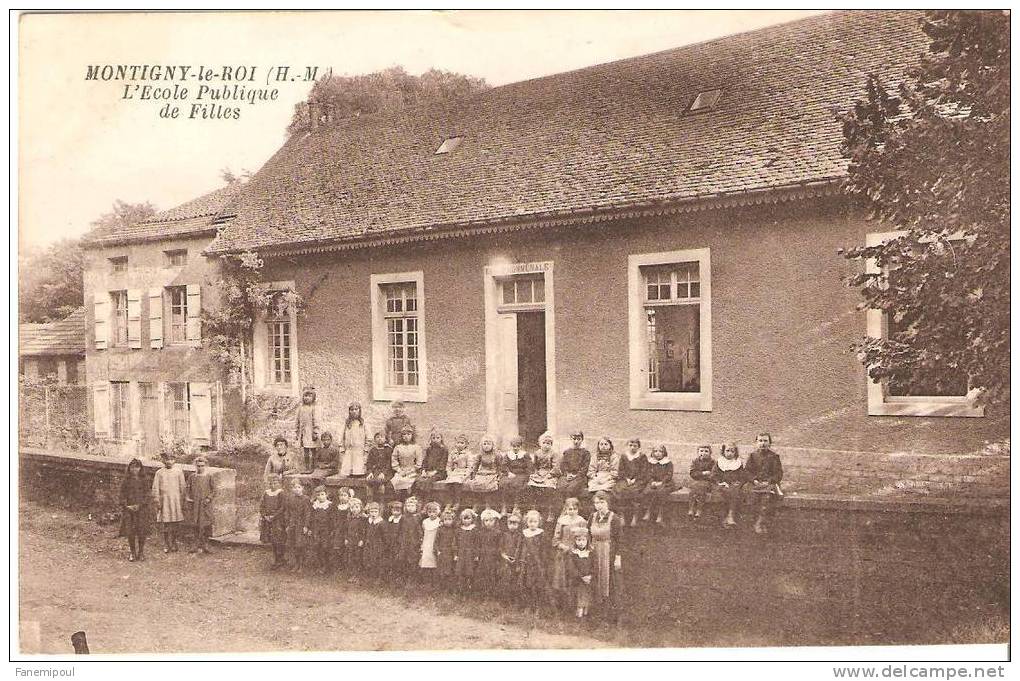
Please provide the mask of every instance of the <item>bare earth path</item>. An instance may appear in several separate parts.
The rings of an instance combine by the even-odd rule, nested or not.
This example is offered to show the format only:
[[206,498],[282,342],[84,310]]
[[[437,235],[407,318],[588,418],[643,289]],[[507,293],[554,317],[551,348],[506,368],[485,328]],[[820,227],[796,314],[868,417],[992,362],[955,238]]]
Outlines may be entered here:
[[151,539],[145,563],[127,563],[125,542],[115,538],[115,526],[100,527],[77,514],[34,503],[21,504],[21,615],[24,651],[69,653],[68,636],[79,628],[87,631],[92,652],[201,652],[602,647],[1005,643],[1009,634],[1009,516],[782,511],[770,536],[756,537],[745,522],[736,532],[722,531],[714,515],[692,525],[685,520],[667,528],[641,528],[630,533],[621,626],[595,621],[580,627],[568,616],[539,617],[489,599],[423,593],[411,585],[351,585],[334,579],[269,572],[269,551],[255,547],[219,547],[212,556],[165,555]]

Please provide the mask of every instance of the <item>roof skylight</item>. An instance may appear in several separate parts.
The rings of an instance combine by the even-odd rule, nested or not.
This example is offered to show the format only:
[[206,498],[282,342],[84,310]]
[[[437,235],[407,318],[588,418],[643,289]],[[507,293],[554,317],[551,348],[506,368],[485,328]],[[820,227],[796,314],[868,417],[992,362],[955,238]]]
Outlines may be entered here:
[[463,136],[456,136],[445,139],[438,149],[435,151],[435,155],[451,153],[459,147],[463,140]]
[[713,109],[721,97],[722,92],[721,88],[699,92],[689,110],[691,112]]

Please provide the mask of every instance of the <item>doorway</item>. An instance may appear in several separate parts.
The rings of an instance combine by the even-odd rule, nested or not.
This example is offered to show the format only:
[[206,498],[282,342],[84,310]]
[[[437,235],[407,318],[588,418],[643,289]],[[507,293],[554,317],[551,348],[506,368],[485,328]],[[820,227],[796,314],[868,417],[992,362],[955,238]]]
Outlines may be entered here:
[[517,414],[519,435],[524,439],[527,446],[537,445],[539,436],[547,429],[545,326],[545,312],[541,311],[517,312],[517,355],[518,405]]
[[507,447],[512,436],[520,435],[528,446],[535,446],[541,433],[555,428],[555,384],[552,263],[521,263],[486,267],[486,391],[488,430],[497,438],[499,447]]

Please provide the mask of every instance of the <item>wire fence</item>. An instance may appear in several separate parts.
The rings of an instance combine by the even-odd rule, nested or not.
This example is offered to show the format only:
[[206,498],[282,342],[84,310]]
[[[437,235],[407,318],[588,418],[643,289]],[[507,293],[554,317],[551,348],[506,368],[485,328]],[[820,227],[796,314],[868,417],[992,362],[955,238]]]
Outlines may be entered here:
[[19,388],[19,442],[23,445],[46,447],[57,447],[74,450],[91,451],[96,448],[89,413],[90,390],[86,385],[65,385],[34,383],[20,383]]

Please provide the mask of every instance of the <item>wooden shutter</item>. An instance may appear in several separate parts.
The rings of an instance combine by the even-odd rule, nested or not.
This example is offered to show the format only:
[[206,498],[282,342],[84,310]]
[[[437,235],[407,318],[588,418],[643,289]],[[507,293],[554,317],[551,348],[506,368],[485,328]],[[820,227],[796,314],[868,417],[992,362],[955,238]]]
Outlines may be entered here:
[[190,422],[189,432],[192,440],[195,444],[210,445],[211,441],[212,408],[211,391],[211,384],[206,382],[193,382],[188,385],[190,396],[189,414]]
[[132,289],[127,291],[127,313],[128,335],[128,347],[138,349],[142,348],[141,337],[141,308],[142,290]]
[[197,284],[190,284],[186,286],[187,305],[186,328],[186,339],[190,342],[197,342],[201,340],[201,287]]
[[110,317],[111,311],[109,293],[101,292],[94,295],[94,327],[95,345],[96,349],[107,349],[109,345]]
[[94,433],[97,439],[104,439],[110,437],[110,386],[108,382],[97,382],[93,384],[93,401]]
[[163,288],[153,288],[148,291],[149,307],[149,325],[150,347],[154,349],[158,349],[163,347]]

